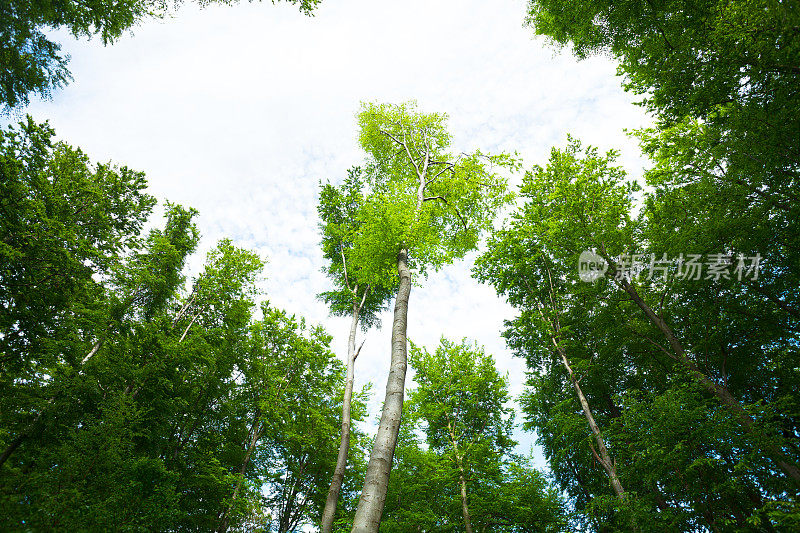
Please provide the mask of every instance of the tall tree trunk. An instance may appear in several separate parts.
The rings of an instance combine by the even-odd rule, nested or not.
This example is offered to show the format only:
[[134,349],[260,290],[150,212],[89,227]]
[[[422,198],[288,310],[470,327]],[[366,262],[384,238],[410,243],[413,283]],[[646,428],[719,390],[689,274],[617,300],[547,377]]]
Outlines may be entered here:
[[400,279],[395,303],[391,351],[391,365],[387,383],[382,415],[368,465],[364,483],[354,519],[352,533],[377,533],[379,528],[386,497],[395,447],[398,439],[404,394],[404,387],[407,364],[407,323],[408,303],[411,286],[411,275],[407,263],[407,250],[403,249],[398,253],[397,266]]
[[592,449],[593,453],[608,475],[612,488],[620,501],[625,501],[625,491],[618,477],[615,465],[605,445],[603,437],[593,416],[590,406],[570,365],[563,347],[559,345],[555,338],[551,337],[563,364],[568,373],[571,382],[576,392],[584,414],[597,445],[597,450]]
[[465,473],[463,467],[462,457],[457,454],[457,459],[459,471],[460,491],[463,517],[466,533],[473,533],[467,498],[467,489]]
[[[574,388],[591,431],[597,444],[597,450],[590,446],[592,453],[606,472],[613,490],[620,502],[625,504],[626,498],[626,494],[617,474],[615,464],[610,455],[605,445],[603,437],[597,425],[590,408],[588,401],[583,393],[566,356],[565,350],[558,343],[555,337],[550,336],[561,358],[562,362],[568,373],[571,382]],[[636,519],[631,516],[630,523],[633,531],[639,532],[639,528]],[[556,330],[559,334],[561,330]]]
[[[665,337],[675,355],[674,359],[685,365],[704,388],[719,399],[734,415],[748,433],[755,433],[754,420],[734,397],[726,386],[717,383],[700,370],[694,362],[688,357],[682,344],[664,320],[654,312],[652,308],[643,300],[636,290],[624,277],[619,283],[621,287],[631,299],[644,313],[650,321]],[[773,444],[762,444],[761,448],[774,462],[796,485],[800,485],[800,469],[787,458],[783,451]],[[612,270],[616,271],[616,265],[606,257],[607,262],[612,266]],[[614,272],[609,272],[610,276],[614,276]]]
[[260,437],[263,426],[260,422],[260,413],[257,412],[253,427],[250,441],[238,475],[236,485],[230,503],[226,509],[221,519],[219,527],[217,531],[223,533],[228,529],[232,510],[239,493],[250,458],[255,447]]
[[341,432],[341,438],[336,465],[326,501],[321,521],[321,533],[331,533],[339,496],[348,459],[350,436],[351,414],[351,405],[354,382],[355,344],[359,318],[360,306],[353,302],[352,318],[347,353],[346,378],[342,409]]
[[[602,434],[594,418],[588,401],[583,393],[578,380],[575,376],[568,359],[566,352],[559,341],[562,337],[559,312],[554,293],[552,279],[549,268],[547,269],[549,284],[550,300],[556,315],[555,319],[546,318],[541,306],[539,309],[540,316],[548,323],[552,331],[550,337],[555,349],[558,354],[578,397],[583,412],[597,445],[597,450],[591,447],[593,454],[606,472],[613,490],[620,501],[624,502],[626,498],[624,489],[617,474],[615,464],[607,450]],[[639,530],[634,521],[632,525],[634,530]],[[530,290],[527,280],[523,279]]]
[[463,466],[463,461],[464,453],[459,451],[458,443],[456,439],[455,432],[448,414],[448,430],[451,444],[459,473],[460,494],[462,507],[462,512],[466,533],[473,533],[473,530],[468,505],[467,489],[466,480],[466,475]]

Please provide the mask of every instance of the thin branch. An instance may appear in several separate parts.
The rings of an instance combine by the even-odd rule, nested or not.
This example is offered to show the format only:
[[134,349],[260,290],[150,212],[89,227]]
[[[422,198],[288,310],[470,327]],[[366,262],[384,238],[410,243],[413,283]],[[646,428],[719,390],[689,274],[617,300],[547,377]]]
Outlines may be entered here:
[[343,268],[345,280],[345,282],[347,289],[351,291],[355,296],[355,292],[351,289],[348,278],[346,261],[343,247],[340,247],[340,252],[343,262]]
[[196,297],[196,283],[192,290],[190,297],[180,310],[174,319],[171,327],[175,327],[179,321],[187,311],[194,301]]
[[353,357],[353,362],[355,362],[359,355],[362,348],[364,344],[366,339],[364,339],[359,347],[356,351]]
[[648,337],[643,337],[643,338],[655,346],[661,351],[671,358],[672,359],[676,361],[680,361],[679,360],[674,353],[670,351],[665,349],[665,348],[655,341],[654,341]]
[[445,167],[430,179],[426,181],[426,186],[431,184],[434,181],[439,178],[442,174],[448,170],[454,171],[455,164],[451,163],[441,162],[430,162],[428,166],[432,166],[435,164],[442,164],[446,165]]
[[464,230],[467,231],[468,227],[466,220],[461,214],[457,207],[448,202],[443,196],[436,196],[434,197],[426,197],[422,199],[422,201],[435,200],[440,200],[447,205],[453,208],[453,210],[461,222],[464,227]]
[[194,316],[184,331],[179,341],[179,343],[183,342],[189,331],[189,330],[196,320],[200,317],[202,313],[202,308],[201,311],[194,315]]

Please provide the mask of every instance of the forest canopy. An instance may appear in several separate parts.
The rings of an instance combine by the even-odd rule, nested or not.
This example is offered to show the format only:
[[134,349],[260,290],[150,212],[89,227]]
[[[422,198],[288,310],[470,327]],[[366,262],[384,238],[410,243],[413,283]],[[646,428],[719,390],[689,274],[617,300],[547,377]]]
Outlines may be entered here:
[[[735,531],[800,531],[800,197],[800,6],[784,1],[561,2],[530,0],[522,25],[582,60],[598,54],[615,60],[624,87],[654,119],[651,126],[631,132],[647,162],[641,177],[623,166],[618,150],[603,151],[571,135],[533,164],[514,153],[464,147],[449,114],[412,101],[391,103],[364,100],[350,125],[362,156],[340,175],[318,177],[315,221],[326,289],[314,295],[345,330],[334,331],[274,304],[263,280],[288,267],[226,236],[210,246],[203,260],[198,210],[154,197],[144,172],[91,157],[31,115],[0,129],[0,502],[4,531],[321,531],[445,533]],[[0,107],[19,116],[32,95],[47,96],[70,80],[67,61],[49,31],[58,28],[110,44],[146,19],[170,15],[178,5],[162,1],[69,2],[9,2],[0,8]],[[509,351],[525,365],[524,390],[517,395],[500,359],[480,338],[449,338],[446,316],[437,316],[413,300],[435,276],[459,263],[513,309],[501,332]],[[356,388],[364,342],[377,334],[388,371],[384,398],[371,397],[371,383]],[[413,314],[443,329],[437,344],[416,343]],[[546,463],[519,446],[520,435],[533,435]],[[304,15],[314,15],[319,1],[289,0]],[[455,289],[445,299],[456,302],[469,297]],[[348,339],[341,354],[335,336]]]

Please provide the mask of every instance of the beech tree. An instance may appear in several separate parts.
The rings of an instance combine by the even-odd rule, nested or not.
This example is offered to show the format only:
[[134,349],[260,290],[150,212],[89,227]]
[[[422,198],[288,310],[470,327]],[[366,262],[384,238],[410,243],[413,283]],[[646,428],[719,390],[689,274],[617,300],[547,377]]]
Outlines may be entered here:
[[726,165],[719,172],[720,181],[730,184],[742,180],[752,186],[770,182],[769,190],[785,190],[777,184],[797,181],[799,158],[796,132],[800,126],[800,98],[795,89],[800,79],[800,66],[797,61],[800,50],[800,11],[794,3],[775,0],[704,0],[695,2],[671,1],[573,2],[566,4],[551,0],[530,0],[527,21],[538,34],[547,36],[560,46],[570,44],[577,57],[608,53],[617,59],[627,89],[643,96],[644,103],[658,118],[661,124],[668,127],[687,119],[703,121],[705,130],[718,142],[717,150],[724,155]]
[[[571,226],[572,220],[560,215],[556,205],[577,217],[575,224],[595,222],[598,212],[602,213],[607,227],[620,228],[621,238],[630,237],[629,194],[637,189],[634,184],[614,196],[608,192],[623,176],[620,170],[609,166],[602,158],[589,158],[582,164],[577,164],[573,154],[581,147],[576,142],[565,151],[553,150],[547,168],[538,167],[525,175],[520,193],[528,201],[512,218],[510,223],[490,239],[489,250],[476,261],[475,271],[479,279],[491,282],[497,290],[522,311],[520,319],[529,324],[540,344],[528,360],[531,367],[549,366],[549,358],[554,356],[567,375],[595,444],[587,445],[606,473],[609,483],[620,503],[625,503],[626,493],[617,470],[616,462],[607,448],[606,440],[595,418],[592,407],[580,384],[581,376],[573,367],[575,363],[570,353],[574,349],[566,329],[572,326],[564,322],[563,309],[568,305],[573,292],[582,291],[576,276],[564,276],[572,264],[566,257],[577,259],[576,242],[572,238],[581,228]],[[575,210],[583,200],[579,194],[589,195],[593,211],[585,214]]]
[[[489,470],[499,471],[504,457],[516,443],[511,438],[513,415],[507,404],[509,400],[507,379],[496,370],[493,358],[478,347],[465,340],[458,344],[442,338],[434,354],[412,344],[410,360],[418,386],[410,395],[410,408],[413,415],[421,420],[431,448],[449,457],[457,473],[464,527],[466,533],[472,533],[474,529],[469,504],[471,487],[480,482],[480,478],[490,477]],[[485,517],[478,515],[478,528],[485,524]]]
[[[306,327],[303,320],[264,305],[261,320],[254,322],[256,283],[264,263],[257,255],[222,239],[209,253],[204,267],[185,291],[184,267],[200,236],[192,221],[196,211],[167,203],[164,223],[145,233],[142,228],[154,204],[142,173],[110,164],[94,164],[78,149],[52,141],[52,129],[29,120],[0,134],[0,168],[3,174],[0,315],[2,334],[0,437],[0,504],[6,529],[226,530],[230,528],[280,526],[283,531],[317,521],[330,477],[337,441],[336,429],[344,372],[328,347],[331,338],[319,328]],[[356,395],[352,407],[354,421],[364,417],[363,396]],[[355,480],[345,478],[350,493]]]
[[47,123],[37,124],[29,117],[24,122],[0,131],[0,194],[3,212],[1,231],[3,273],[0,296],[6,311],[0,315],[2,362],[2,374],[33,378],[37,368],[50,368],[62,359],[76,366],[91,350],[97,330],[109,321],[113,305],[98,279],[106,281],[122,270],[126,254],[141,247],[140,231],[157,201],[145,192],[146,182],[141,172],[109,164],[92,164],[81,150],[54,140],[55,132]]
[[350,452],[351,404],[354,382],[354,365],[362,347],[356,348],[356,337],[359,326],[365,331],[378,321],[377,315],[385,308],[395,288],[385,283],[395,281],[390,278],[377,285],[361,281],[362,271],[345,259],[351,252],[354,239],[360,230],[362,222],[359,211],[364,205],[364,180],[361,168],[355,167],[347,171],[348,175],[341,186],[337,187],[327,183],[321,187],[318,209],[322,239],[322,249],[328,263],[325,270],[336,289],[320,294],[320,298],[328,304],[334,316],[349,316],[351,320],[346,358],[346,372],[341,421],[341,438],[336,464],[321,520],[321,530],[325,533],[331,532],[335,518],[337,504]]
[[[800,81],[800,68],[796,59],[800,53],[800,11],[794,3],[771,0],[756,1],[644,2],[573,2],[568,5],[548,0],[529,1],[528,23],[559,45],[570,45],[579,58],[606,52],[617,59],[627,89],[642,95],[646,108],[656,117],[656,127],[639,132],[643,150],[654,161],[646,179],[659,192],[650,199],[665,212],[652,214],[657,223],[648,225],[650,230],[662,229],[662,236],[672,232],[671,243],[711,248],[718,253],[730,248],[753,257],[757,252],[773,272],[749,284],[750,288],[796,321],[800,314],[795,292],[788,288],[797,286],[798,184],[800,176],[800,152],[797,132],[800,128],[800,96],[795,89]],[[698,224],[698,220],[718,222]]]
[[381,531],[410,533],[421,530],[435,532],[470,530],[495,533],[521,531],[562,531],[568,529],[564,503],[542,473],[531,467],[529,461],[512,453],[514,443],[511,438],[513,410],[508,404],[507,379],[496,370],[493,359],[480,348],[465,340],[457,344],[443,339],[434,353],[411,344],[410,361],[415,370],[416,388],[411,390],[406,407],[389,487]]
[[361,210],[362,229],[356,236],[348,261],[361,270],[360,279],[373,286],[386,284],[385,280],[396,272],[399,277],[395,301],[390,369],[383,408],[352,530],[376,532],[379,526],[401,420],[407,359],[406,337],[408,302],[412,281],[412,268],[422,275],[429,269],[437,269],[475,248],[482,233],[491,228],[498,209],[511,199],[505,178],[495,171],[496,167],[516,168],[517,160],[506,154],[493,156],[480,153],[454,155],[449,152],[451,137],[446,131],[446,115],[420,113],[413,102],[399,105],[364,104],[358,117],[360,129],[359,142],[368,155],[365,180],[370,191]]
[[[782,413],[779,406],[792,404],[779,376],[784,376],[783,355],[793,334],[785,326],[785,314],[772,302],[763,299],[738,279],[683,279],[673,263],[663,275],[622,274],[621,255],[636,254],[645,259],[692,243],[669,227],[651,223],[649,207],[638,220],[632,217],[633,196],[639,189],[614,162],[614,153],[602,156],[574,141],[565,149],[554,149],[546,167],[537,167],[524,178],[522,194],[528,201],[490,242],[489,251],[476,262],[476,275],[492,284],[520,311],[505,333],[511,347],[527,359],[532,372],[524,407],[531,427],[536,428],[557,477],[599,525],[634,521],[639,528],[721,527],[723,523],[791,523],[791,512],[773,510],[783,490],[792,490],[796,451],[792,410]],[[583,397],[598,430],[591,429],[597,448],[601,437],[608,454],[592,448],[576,429],[575,419],[582,406],[564,401],[569,387]],[[603,499],[589,466],[577,451],[585,448],[610,478],[617,473],[616,504]],[[579,254],[595,248],[609,267],[594,283],[578,279]],[[552,353],[567,356],[566,372],[556,372],[546,357]],[[644,205],[675,210],[677,205],[661,201],[658,191]],[[764,316],[764,328],[757,333],[753,329],[752,316]],[[646,452],[646,443],[654,443],[666,453]],[[725,494],[711,504],[705,494]],[[682,411],[680,417],[666,416],[668,409]],[[753,304],[741,317],[736,311],[749,303]],[[751,403],[755,398],[769,399],[767,404]],[[765,286],[773,277],[767,268]],[[704,489],[689,490],[699,482]]]
[[146,184],[141,173],[109,165],[93,165],[80,150],[52,141],[53,129],[35,124],[30,118],[16,130],[12,127],[2,134],[4,187],[8,193],[2,232],[4,236],[2,300],[5,311],[2,318],[4,358],[2,376],[3,397],[26,403],[9,406],[9,437],[0,456],[0,467],[32,433],[40,431],[48,413],[54,412],[61,376],[68,381],[81,374],[86,364],[96,355],[109,335],[125,330],[135,316],[149,321],[164,308],[180,288],[184,263],[197,244],[198,233],[191,221],[196,211],[168,204],[164,230],[154,229],[144,239],[138,234],[155,201],[142,192]]
[[[307,327],[304,320],[273,311],[271,315],[282,331],[272,331],[273,326],[260,332],[257,348],[262,342],[267,349],[261,354],[255,355],[258,371],[252,384],[256,389],[261,421],[260,429],[262,446],[256,451],[262,455],[257,473],[266,483],[256,485],[254,489],[267,491],[266,505],[273,517],[274,530],[279,533],[294,531],[301,526],[319,522],[336,456],[338,414],[342,411],[341,399],[344,377],[342,365],[330,350],[331,337],[320,327]],[[366,411],[361,394],[352,399],[352,414],[356,421],[363,420]]]

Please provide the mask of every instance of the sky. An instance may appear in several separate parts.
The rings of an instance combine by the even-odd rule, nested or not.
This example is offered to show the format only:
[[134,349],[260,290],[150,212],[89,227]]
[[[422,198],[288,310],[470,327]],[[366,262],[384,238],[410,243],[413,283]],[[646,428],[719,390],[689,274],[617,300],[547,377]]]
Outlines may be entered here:
[[[291,5],[258,2],[201,9],[188,3],[167,20],[145,22],[112,46],[103,47],[99,39],[75,39],[61,31],[53,34],[71,58],[69,66],[75,80],[47,101],[35,100],[24,110],[38,121],[49,120],[59,138],[81,148],[95,161],[112,162],[146,172],[153,196],[200,210],[198,222],[203,238],[189,272],[198,272],[206,252],[221,238],[231,238],[236,245],[256,251],[269,261],[261,284],[270,303],[324,326],[334,336],[333,349],[340,355],[345,353],[349,321],[330,317],[315,295],[331,287],[323,274],[316,211],[319,181],[341,182],[348,168],[365,160],[357,144],[356,114],[362,101],[397,103],[415,98],[423,112],[447,112],[455,151],[518,152],[527,167],[546,162],[551,146],[564,146],[568,133],[604,151],[612,148],[621,151],[620,164],[637,179],[645,165],[635,142],[624,133],[651,123],[632,95],[623,92],[614,62],[602,57],[578,62],[567,50],[559,51],[524,26],[526,1],[518,0],[468,1],[411,0],[399,1],[323,0],[314,17],[306,17]],[[515,313],[491,288],[469,277],[474,254],[429,276],[412,289],[409,307],[408,338],[433,350],[442,335],[455,340],[467,337],[486,347],[509,377],[513,396],[523,390],[525,366],[521,359],[513,357],[500,335],[504,321]],[[389,366],[391,313],[385,314],[382,328],[370,331],[356,365],[356,387],[372,382],[371,414],[378,416]],[[517,430],[522,454],[534,447],[535,436]],[[539,448],[533,448],[537,466],[545,467]]]

